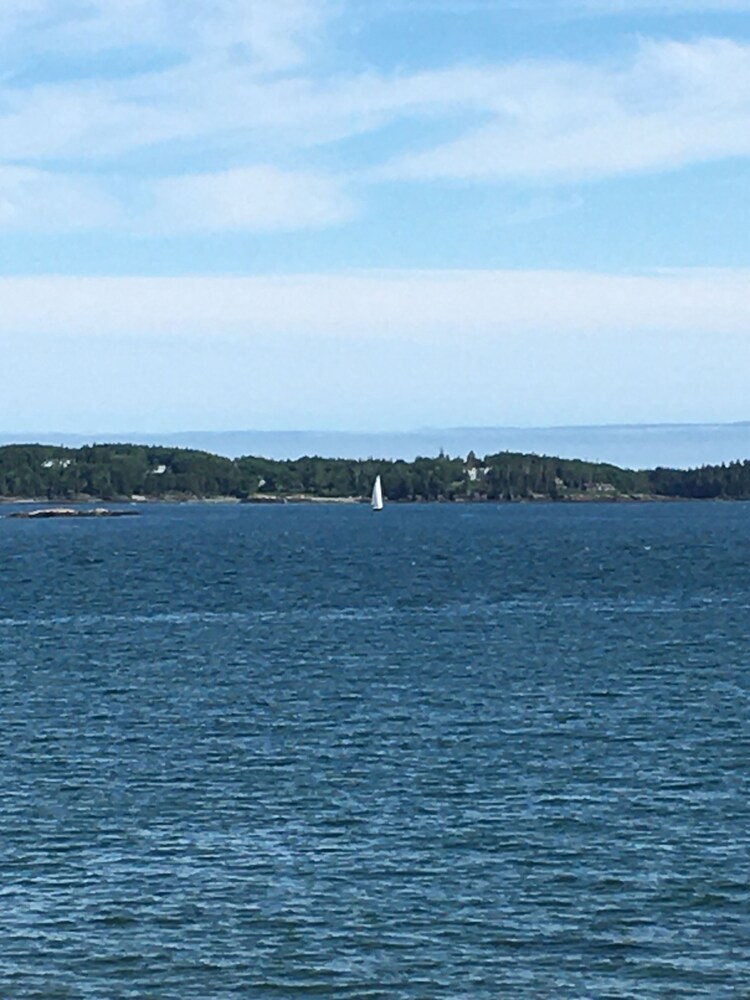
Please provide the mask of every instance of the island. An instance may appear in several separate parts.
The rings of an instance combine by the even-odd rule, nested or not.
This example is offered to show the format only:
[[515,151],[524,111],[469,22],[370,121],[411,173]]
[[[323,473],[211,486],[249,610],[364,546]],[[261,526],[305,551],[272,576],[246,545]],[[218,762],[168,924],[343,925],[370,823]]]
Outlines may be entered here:
[[45,510],[18,512],[23,517],[107,517],[133,514],[136,510],[81,509],[78,504],[195,500],[239,503],[362,502],[369,499],[375,477],[381,476],[384,498],[389,502],[449,502],[460,503],[528,501],[587,502],[687,499],[750,499],[750,460],[689,470],[663,468],[634,470],[576,459],[502,451],[485,455],[419,457],[411,461],[369,458],[349,459],[306,456],[291,460],[276,460],[253,455],[232,459],[199,450],[126,444],[98,444],[75,448],[35,444],[0,446],[0,502],[27,501],[56,505]]
[[124,510],[103,508],[98,507],[93,509],[79,508],[66,508],[55,507],[24,511],[16,511],[6,515],[11,518],[32,519],[37,520],[55,518],[103,518],[137,516],[141,512],[135,509],[128,509]]

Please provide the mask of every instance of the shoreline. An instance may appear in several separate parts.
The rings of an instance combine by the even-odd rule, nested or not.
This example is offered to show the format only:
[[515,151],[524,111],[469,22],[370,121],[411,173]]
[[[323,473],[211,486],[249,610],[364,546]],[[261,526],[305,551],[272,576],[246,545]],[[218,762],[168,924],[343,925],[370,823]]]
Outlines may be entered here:
[[[101,516],[126,514],[122,507],[130,508],[133,514],[138,513],[137,508],[159,505],[179,506],[301,506],[305,505],[366,506],[371,502],[369,497],[330,497],[296,494],[292,495],[266,495],[250,498],[238,498],[229,496],[207,497],[188,496],[182,497],[158,497],[146,499],[87,497],[68,498],[0,497],[0,508],[17,506],[41,508],[37,511],[17,512],[0,516],[21,516],[39,518],[44,510],[52,517],[54,510],[64,503],[66,510],[57,511],[57,516]],[[750,498],[680,497],[655,494],[625,494],[602,496],[575,495],[564,497],[537,496],[511,498],[451,498],[390,500],[385,506],[507,506],[523,504],[569,505],[656,504],[720,502],[736,503],[750,500]],[[114,506],[115,510],[101,508],[105,504]]]

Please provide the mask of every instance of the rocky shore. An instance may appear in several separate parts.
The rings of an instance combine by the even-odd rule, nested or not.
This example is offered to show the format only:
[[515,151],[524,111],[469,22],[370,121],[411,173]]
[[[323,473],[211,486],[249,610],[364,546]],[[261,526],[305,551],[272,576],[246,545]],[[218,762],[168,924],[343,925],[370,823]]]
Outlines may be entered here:
[[10,518],[37,520],[55,518],[96,518],[137,516],[141,513],[136,510],[114,510],[106,508],[78,509],[67,507],[58,507],[54,508],[46,508],[29,511],[18,511],[5,515]]

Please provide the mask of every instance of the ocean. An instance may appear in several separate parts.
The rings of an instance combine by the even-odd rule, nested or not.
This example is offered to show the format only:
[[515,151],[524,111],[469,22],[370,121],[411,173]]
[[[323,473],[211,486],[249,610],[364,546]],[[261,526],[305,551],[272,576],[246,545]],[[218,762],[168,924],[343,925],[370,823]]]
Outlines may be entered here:
[[0,996],[14,1000],[296,998],[415,1000],[750,997],[750,504],[696,502],[617,505],[390,505],[376,516],[365,505],[150,505],[139,518],[69,521],[0,520]]

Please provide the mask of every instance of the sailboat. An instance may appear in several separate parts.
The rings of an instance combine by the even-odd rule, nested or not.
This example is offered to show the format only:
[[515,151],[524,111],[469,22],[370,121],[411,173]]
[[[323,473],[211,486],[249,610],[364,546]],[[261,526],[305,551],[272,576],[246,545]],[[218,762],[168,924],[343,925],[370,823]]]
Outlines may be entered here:
[[377,475],[373,486],[371,501],[371,506],[374,511],[381,511],[384,505],[381,480],[380,475]]

